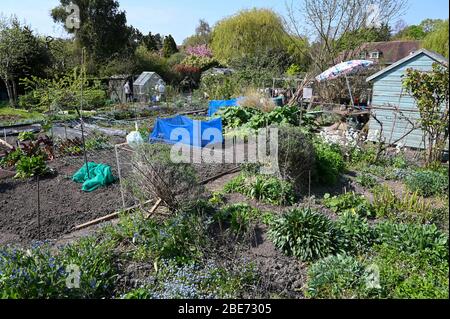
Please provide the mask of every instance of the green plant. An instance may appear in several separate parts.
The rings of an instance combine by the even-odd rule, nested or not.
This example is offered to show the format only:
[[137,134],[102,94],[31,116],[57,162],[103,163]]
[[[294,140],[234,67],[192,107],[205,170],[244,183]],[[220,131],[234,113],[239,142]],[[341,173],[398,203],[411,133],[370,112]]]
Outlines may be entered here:
[[365,297],[389,299],[448,299],[449,295],[448,271],[449,272],[448,260],[443,260],[426,251],[406,251],[399,247],[393,247],[390,245],[381,245],[374,248],[375,253],[370,261],[379,271],[380,289],[370,291]]
[[134,290],[122,296],[123,299],[201,299],[224,298],[238,298],[247,286],[254,284],[257,278],[252,265],[245,264],[237,269],[230,269],[212,261],[202,264],[192,264],[180,265],[170,260],[163,260],[157,263],[157,271],[149,278],[151,283],[145,286]]
[[15,178],[23,179],[35,176],[42,176],[48,173],[49,171],[45,161],[42,156],[32,156],[30,157],[26,156],[22,156],[16,164],[16,173]]
[[278,164],[281,176],[285,179],[292,182],[297,191],[304,191],[308,186],[310,178],[314,177],[316,162],[314,148],[309,138],[302,132],[301,128],[285,126],[278,126]]
[[419,123],[427,141],[427,150],[426,163],[429,164],[440,160],[448,137],[449,107],[449,73],[448,68],[443,66],[439,63],[433,63],[432,70],[427,72],[411,68],[407,69],[406,74],[403,80],[403,86],[407,91],[414,98],[420,113]]
[[223,208],[218,212],[214,215],[214,219],[219,222],[222,228],[222,224],[224,223],[228,224],[232,232],[238,235],[242,235],[246,233],[250,229],[251,225],[256,223],[260,214],[259,210],[254,208],[247,204],[240,203],[227,206]]
[[6,154],[0,161],[0,166],[6,168],[8,168],[14,166],[20,159],[24,155],[23,151],[19,148],[16,148],[11,151],[6,153]]
[[426,201],[425,199],[419,196],[417,192],[412,194],[403,194],[403,196],[399,197],[387,186],[376,186],[373,190],[374,199],[372,205],[374,211],[377,217],[382,218],[386,218],[398,221],[410,221],[422,223],[426,223],[430,221],[432,217],[432,210],[431,203]]
[[383,244],[402,251],[412,253],[422,251],[440,258],[444,261],[448,259],[448,237],[443,232],[439,231],[435,225],[400,224],[389,222],[383,222],[376,225],[375,230],[377,244]]
[[357,183],[366,188],[372,188],[378,184],[377,181],[377,179],[371,175],[366,173],[363,173],[359,175],[358,176],[356,179]]
[[20,134],[19,132],[18,139],[21,143],[22,142],[30,140],[34,140],[35,138],[35,134],[32,132],[21,132]]
[[317,182],[329,185],[333,185],[337,183],[340,173],[344,170],[345,166],[344,159],[340,150],[338,146],[328,144],[324,141],[320,140],[315,140],[314,145],[316,157],[316,166]]
[[259,200],[269,204],[278,205],[290,205],[295,202],[295,195],[292,184],[271,176],[259,175],[254,175],[240,174],[229,182],[224,187],[224,191],[229,193],[231,192],[235,192],[243,194],[251,198]]
[[269,237],[277,248],[281,250],[285,254],[294,256],[304,261],[310,261],[327,256],[334,251],[333,235],[335,231],[331,220],[321,214],[308,209],[293,209],[274,221],[269,230]]
[[331,197],[330,194],[325,194],[324,199],[324,205],[330,209],[334,212],[340,215],[347,212],[356,215],[363,217],[373,217],[373,211],[372,207],[364,195],[359,195],[353,192],[349,192],[338,196]]
[[449,186],[449,182],[448,175],[444,175],[430,170],[424,171],[417,171],[412,173],[407,177],[405,181],[406,185],[411,192],[418,192],[418,194],[427,197],[444,194],[448,192]]
[[374,233],[366,219],[349,212],[344,212],[335,223],[337,242],[339,250],[348,254],[354,254],[356,255],[362,253],[367,252],[373,243]]
[[311,266],[308,272],[308,277],[306,295],[311,298],[318,299],[354,299],[360,297],[360,291],[364,290],[365,265],[353,257],[345,255],[337,255],[327,257],[318,261]]
[[[93,238],[89,237],[67,246],[56,250],[47,245],[35,245],[28,250],[12,248],[0,248],[0,298],[22,298],[26,299],[63,298],[97,298],[110,297],[115,280],[116,270],[112,263],[113,258],[111,242],[99,242]],[[79,288],[75,287],[77,278],[79,278]],[[74,284],[73,288],[68,287],[67,282]],[[76,274],[79,270],[79,277]]]

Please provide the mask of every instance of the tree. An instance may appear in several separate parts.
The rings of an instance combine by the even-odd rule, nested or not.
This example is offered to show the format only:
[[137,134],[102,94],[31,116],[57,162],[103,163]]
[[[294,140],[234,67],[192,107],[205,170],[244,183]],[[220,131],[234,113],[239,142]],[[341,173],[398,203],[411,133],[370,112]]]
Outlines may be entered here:
[[445,21],[441,19],[424,19],[420,24],[420,25],[426,34],[431,33],[435,31],[445,23],[447,21]]
[[423,42],[423,47],[430,50],[434,51],[448,58],[449,56],[449,20],[447,20],[441,24],[433,31],[426,36]]
[[[345,35],[354,33],[365,28],[377,27],[382,22],[386,25],[390,24],[392,20],[402,15],[407,4],[407,0],[303,0],[293,1],[288,8],[288,19],[287,23],[291,31],[301,37],[304,34],[309,34],[314,40],[314,49],[308,52],[315,68],[315,72],[323,71],[332,64],[336,64],[340,53],[341,48],[338,40]],[[351,52],[347,52],[345,59],[353,54]],[[372,8],[378,8],[374,11],[369,10]]]
[[423,27],[419,25],[412,25],[407,27],[398,33],[395,37],[398,40],[423,40],[425,37],[427,33],[425,32]]
[[42,72],[49,63],[49,55],[42,41],[36,37],[28,26],[22,24],[14,17],[7,19],[0,19],[0,78],[5,84],[11,106],[16,106],[18,94],[18,83],[20,78],[27,77],[33,75],[41,75]]
[[199,24],[195,30],[195,34],[189,37],[184,40],[183,45],[185,47],[191,47],[201,45],[209,45],[211,41],[211,35],[212,31],[210,25],[204,19],[200,19]]
[[164,40],[162,49],[163,53],[163,56],[167,58],[176,53],[179,51],[177,47],[176,43],[174,39],[171,35],[169,35],[164,38]]
[[449,74],[448,67],[435,63],[431,72],[424,72],[413,69],[408,69],[403,84],[416,101],[420,114],[420,127],[425,134],[428,141],[427,146],[427,154],[426,163],[429,165],[440,160],[442,152],[448,138],[449,106]]
[[[129,40],[132,35],[132,31],[126,24],[127,21],[125,12],[119,10],[119,3],[115,0],[60,0],[60,5],[51,11],[51,15],[54,21],[63,25],[67,32],[74,34],[77,45],[81,48],[85,47],[89,56],[96,62],[102,62],[107,60],[114,55],[122,52],[130,44]],[[66,12],[66,8],[71,2],[80,8],[80,27],[78,30],[73,28],[67,28],[66,21],[70,13]]]
[[236,57],[241,57],[245,58],[257,56],[265,53],[269,51],[286,51],[286,45],[288,37],[283,25],[282,19],[270,9],[253,9],[238,12],[236,15],[222,20],[217,23],[213,30],[211,46],[215,57],[222,63],[226,64],[232,59]]
[[383,23],[380,27],[364,28],[351,32],[345,33],[342,37],[337,40],[337,45],[340,51],[352,51],[360,47],[363,43],[370,42],[376,42],[389,41],[391,37],[391,29],[388,24]]

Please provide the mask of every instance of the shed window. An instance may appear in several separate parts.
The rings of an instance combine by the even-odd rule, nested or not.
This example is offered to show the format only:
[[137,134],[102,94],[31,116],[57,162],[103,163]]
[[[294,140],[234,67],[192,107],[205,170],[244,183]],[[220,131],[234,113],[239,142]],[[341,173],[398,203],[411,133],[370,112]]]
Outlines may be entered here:
[[370,58],[375,59],[379,59],[380,53],[381,52],[375,51],[370,53]]

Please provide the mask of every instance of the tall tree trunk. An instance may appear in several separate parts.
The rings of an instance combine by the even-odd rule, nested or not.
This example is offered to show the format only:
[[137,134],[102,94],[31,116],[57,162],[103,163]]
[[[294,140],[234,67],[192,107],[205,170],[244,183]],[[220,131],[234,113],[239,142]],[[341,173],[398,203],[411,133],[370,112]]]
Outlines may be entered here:
[[9,80],[4,80],[4,82],[6,87],[9,100],[11,107],[14,107],[15,105],[15,101],[13,91],[13,89]]
[[17,86],[15,81],[14,79],[10,82],[12,82],[12,89],[14,90],[12,90],[14,102],[14,108],[17,104],[18,98]]

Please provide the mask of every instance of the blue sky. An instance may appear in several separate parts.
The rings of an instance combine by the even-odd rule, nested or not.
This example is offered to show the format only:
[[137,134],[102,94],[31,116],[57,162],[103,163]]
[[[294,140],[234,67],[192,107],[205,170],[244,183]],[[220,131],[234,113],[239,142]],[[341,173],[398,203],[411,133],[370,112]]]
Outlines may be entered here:
[[[119,0],[122,9],[127,12],[128,23],[138,28],[145,33],[149,31],[165,35],[172,34],[177,42],[181,43],[183,39],[194,33],[195,28],[200,18],[204,18],[212,25],[222,18],[231,15],[241,9],[256,7],[271,8],[282,15],[286,13],[285,0],[279,0],[173,0]],[[49,15],[50,10],[58,4],[59,0],[0,0],[0,13],[7,16],[14,14],[31,26],[41,34],[57,36],[61,36],[65,34],[62,28],[54,24]],[[403,18],[408,24],[416,24],[426,18],[448,18],[449,6],[448,0],[410,0],[410,7],[407,13]]]

